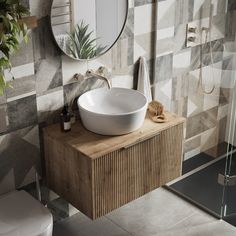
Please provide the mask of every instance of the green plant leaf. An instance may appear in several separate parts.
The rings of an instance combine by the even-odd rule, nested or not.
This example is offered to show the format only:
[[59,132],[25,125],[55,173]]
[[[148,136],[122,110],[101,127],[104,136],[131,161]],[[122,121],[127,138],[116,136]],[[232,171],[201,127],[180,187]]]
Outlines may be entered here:
[[13,52],[19,49],[20,44],[19,39],[22,34],[26,43],[28,42],[27,29],[26,24],[22,23],[21,18],[29,14],[28,9],[21,4],[19,0],[0,0],[0,22],[3,26],[0,35],[1,40],[0,41],[0,56],[1,54],[0,61],[0,94],[4,93],[6,87],[12,87],[11,83],[5,81],[4,70],[7,69],[11,70],[10,56]]

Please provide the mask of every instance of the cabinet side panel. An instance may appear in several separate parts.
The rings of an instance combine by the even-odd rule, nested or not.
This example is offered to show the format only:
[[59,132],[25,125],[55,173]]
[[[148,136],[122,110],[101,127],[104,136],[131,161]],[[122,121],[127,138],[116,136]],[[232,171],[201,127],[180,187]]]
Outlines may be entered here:
[[79,210],[91,218],[93,218],[92,209],[92,194],[91,171],[91,163],[89,159],[76,151],[70,147],[61,143],[54,139],[44,136],[45,144],[45,151],[46,173],[46,179],[48,187],[54,191],[60,196],[66,200]]
[[160,184],[163,185],[175,179],[181,175],[182,166],[183,150],[182,146],[183,144],[183,124],[179,124],[166,130],[162,132],[161,131],[160,140],[161,159],[160,178]]
[[114,209],[118,208],[127,203],[160,186],[160,151],[159,146],[160,138],[159,135],[145,141],[134,145],[125,149],[118,150],[107,155],[101,157],[94,160],[94,212],[95,218],[105,215]]

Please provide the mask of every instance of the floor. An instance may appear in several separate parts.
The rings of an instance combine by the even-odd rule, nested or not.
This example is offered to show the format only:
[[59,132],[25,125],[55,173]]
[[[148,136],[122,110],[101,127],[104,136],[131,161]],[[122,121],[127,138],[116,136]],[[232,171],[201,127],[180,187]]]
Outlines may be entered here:
[[92,221],[80,213],[77,214],[65,220],[55,224],[53,236],[124,236],[186,236],[236,236],[236,228],[224,221],[216,219],[180,198],[178,196],[163,188],[159,188],[132,202],[95,221]]
[[[176,192],[185,198],[187,198],[206,208],[213,213],[221,217],[221,214],[228,216],[236,213],[236,186],[230,186],[224,187],[218,183],[218,173],[224,174],[226,160],[227,159],[223,158],[208,166],[201,170],[182,179],[177,181],[169,186],[172,190]],[[236,174],[236,153],[234,153],[232,157],[232,163],[231,174],[234,175]]]

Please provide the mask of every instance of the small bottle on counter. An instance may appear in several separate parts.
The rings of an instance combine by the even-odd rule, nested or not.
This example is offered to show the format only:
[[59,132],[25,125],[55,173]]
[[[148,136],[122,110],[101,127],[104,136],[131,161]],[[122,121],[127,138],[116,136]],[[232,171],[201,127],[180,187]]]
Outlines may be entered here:
[[63,109],[60,115],[61,125],[61,130],[64,132],[69,132],[71,129],[71,116],[69,112],[69,108],[67,103],[63,108]]

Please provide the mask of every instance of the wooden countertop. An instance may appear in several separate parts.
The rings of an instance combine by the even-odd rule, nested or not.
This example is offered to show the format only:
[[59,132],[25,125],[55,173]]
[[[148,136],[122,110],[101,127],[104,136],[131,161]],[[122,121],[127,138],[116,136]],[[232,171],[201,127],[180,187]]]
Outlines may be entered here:
[[91,132],[84,128],[81,121],[77,121],[72,127],[71,131],[66,133],[61,131],[59,124],[52,125],[44,128],[44,134],[53,139],[55,139],[63,145],[68,145],[74,148],[78,151],[91,158],[91,159],[95,159],[102,156],[119,149],[126,148],[136,143],[141,142],[150,138],[156,135],[162,131],[168,129],[168,128],[185,122],[185,118],[179,117],[175,114],[166,112],[166,115],[169,121],[165,123],[155,123],[147,116],[142,127],[138,130],[134,132],[125,135],[115,136],[109,136],[99,135]]

